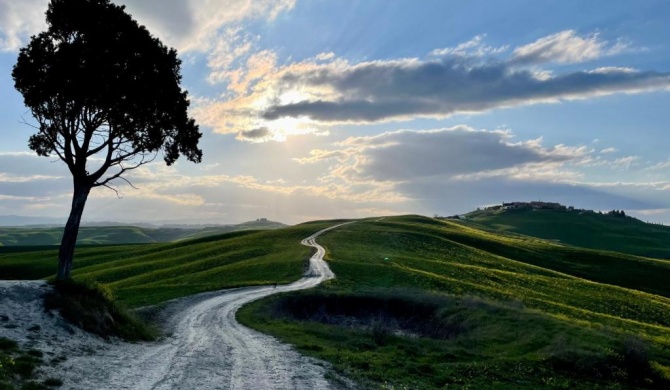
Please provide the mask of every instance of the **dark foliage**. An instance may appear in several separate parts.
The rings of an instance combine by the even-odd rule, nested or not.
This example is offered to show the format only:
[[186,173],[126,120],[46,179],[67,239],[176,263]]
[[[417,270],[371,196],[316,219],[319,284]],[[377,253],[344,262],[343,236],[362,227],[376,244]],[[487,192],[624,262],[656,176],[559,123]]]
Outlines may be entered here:
[[670,381],[652,366],[648,343],[636,337],[627,336],[617,343],[616,348],[599,353],[586,353],[582,351],[565,350],[557,349],[548,360],[552,367],[557,370],[586,376],[600,380],[615,380],[626,383],[634,387],[666,389],[670,386]]
[[460,320],[457,315],[450,315],[441,310],[446,306],[454,306],[454,302],[445,298],[425,294],[415,295],[410,292],[398,292],[359,294],[341,294],[310,292],[284,296],[279,300],[275,301],[273,309],[275,317],[287,317],[295,320],[316,322],[369,329],[374,341],[380,345],[384,344],[389,336],[395,332],[412,334],[418,336],[439,339],[449,339],[466,331],[464,322]]
[[45,297],[45,310],[59,310],[63,317],[75,325],[87,331],[104,337],[117,336],[131,341],[146,340],[154,340],[157,336],[157,331],[114,302],[111,291],[104,286],[96,283],[90,283],[76,282],[72,280],[57,281],[55,285],[55,292]]

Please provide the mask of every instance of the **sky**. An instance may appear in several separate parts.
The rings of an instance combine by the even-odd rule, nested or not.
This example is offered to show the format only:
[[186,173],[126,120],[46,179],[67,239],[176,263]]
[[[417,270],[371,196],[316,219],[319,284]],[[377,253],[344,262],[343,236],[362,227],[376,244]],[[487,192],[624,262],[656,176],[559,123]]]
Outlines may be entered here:
[[[670,1],[632,1],[434,0],[119,0],[130,15],[166,44],[177,49],[182,61],[183,86],[191,100],[190,112],[202,130],[203,161],[196,165],[183,158],[168,168],[160,159],[127,175],[136,189],[121,181],[114,183],[120,194],[102,187],[92,190],[83,220],[145,221],[186,220],[192,223],[234,223],[263,217],[291,224],[317,219],[352,218],[401,214],[452,215],[503,202],[543,200],[592,210],[620,210],[646,221],[670,224]],[[0,1],[0,215],[66,218],[70,210],[72,186],[69,170],[57,158],[39,157],[27,147],[34,122],[10,76],[19,49],[46,27],[44,16],[48,0]]]

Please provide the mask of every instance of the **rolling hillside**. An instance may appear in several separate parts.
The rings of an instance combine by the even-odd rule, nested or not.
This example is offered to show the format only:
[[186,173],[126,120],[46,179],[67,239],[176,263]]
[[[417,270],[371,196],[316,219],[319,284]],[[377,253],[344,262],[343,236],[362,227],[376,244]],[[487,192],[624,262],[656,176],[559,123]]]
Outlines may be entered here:
[[[607,366],[626,354],[626,337],[640,337],[661,371],[668,372],[670,341],[670,262],[643,258],[618,253],[564,246],[525,236],[499,235],[456,222],[440,221],[415,215],[362,221],[332,231],[320,239],[337,278],[319,291],[269,299],[243,308],[240,318],[248,324],[293,344],[304,353],[326,359],[350,376],[399,388],[528,388],[638,388],[632,372],[624,380],[594,367]],[[426,333],[425,338],[414,339],[393,334]],[[369,307],[367,314],[356,308]]]
[[670,227],[661,225],[649,224],[634,218],[586,212],[563,210],[481,210],[466,214],[468,224],[472,224],[496,232],[511,232],[555,241],[581,247],[608,250],[656,258],[670,259]]
[[[317,227],[326,225],[317,223],[281,229],[260,231],[247,230],[182,242],[137,245],[99,246],[79,248],[75,255],[73,278],[83,280],[92,280],[107,284],[113,289],[120,300],[129,306],[142,306],[200,292],[240,286],[290,282],[299,278],[310,251],[298,242]],[[2,279],[37,279],[54,277],[56,269],[57,250],[41,248],[9,248],[6,253],[0,250],[0,273]]]
[[[235,225],[225,225],[201,228],[177,228],[167,227],[153,228],[129,226],[96,226],[90,227],[84,226],[80,228],[78,239],[78,245],[103,245],[126,244],[137,244],[167,242],[211,236],[237,231],[275,229],[287,226],[278,222],[268,221],[252,221]],[[62,237],[62,227],[0,227],[0,246],[40,246],[59,245]]]
[[[432,389],[443,388],[568,389],[666,388],[670,383],[670,262],[603,250],[575,247],[517,234],[498,234],[473,224],[414,216],[364,219],[326,233],[318,240],[327,250],[326,258],[338,278],[313,291],[279,296],[247,305],[238,315],[242,322],[295,345],[299,351],[331,362],[338,371],[364,384],[401,388]],[[100,281],[113,289],[119,300],[134,308],[194,293],[236,286],[291,282],[300,277],[310,249],[299,245],[299,240],[337,221],[321,221],[270,231],[249,231],[165,244],[80,248],[75,259],[74,278]],[[16,249],[0,254],[0,273],[5,278],[45,278],[55,271],[55,251]]]

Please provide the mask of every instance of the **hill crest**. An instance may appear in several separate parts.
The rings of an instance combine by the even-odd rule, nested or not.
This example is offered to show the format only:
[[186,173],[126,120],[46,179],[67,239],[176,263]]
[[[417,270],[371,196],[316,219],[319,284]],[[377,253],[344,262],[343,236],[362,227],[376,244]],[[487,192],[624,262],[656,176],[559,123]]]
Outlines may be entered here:
[[551,202],[511,202],[479,209],[460,216],[440,217],[438,219],[449,219],[464,220],[490,231],[500,233],[515,233],[549,240],[575,246],[595,249],[615,251],[641,256],[665,259],[670,259],[670,249],[667,244],[670,240],[670,227],[658,224],[647,223],[625,214],[624,210],[613,210],[608,212],[580,209]]

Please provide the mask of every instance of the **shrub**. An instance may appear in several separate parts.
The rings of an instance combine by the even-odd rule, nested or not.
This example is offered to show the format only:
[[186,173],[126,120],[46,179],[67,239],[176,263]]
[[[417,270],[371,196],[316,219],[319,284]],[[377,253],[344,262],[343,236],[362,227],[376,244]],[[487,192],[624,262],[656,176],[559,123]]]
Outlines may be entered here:
[[18,348],[18,343],[15,341],[4,337],[0,337],[0,350],[10,351],[14,350]]
[[49,378],[48,378],[44,381],[44,385],[48,386],[49,387],[59,387],[63,385],[63,381],[59,378],[55,378],[51,377]]
[[117,336],[130,341],[153,340],[159,335],[156,329],[143,322],[132,313],[128,311],[115,302],[112,290],[107,286],[96,282],[67,280],[55,282],[55,291],[45,298],[45,308],[49,310],[58,309],[65,319],[77,326],[87,331],[104,337]]

